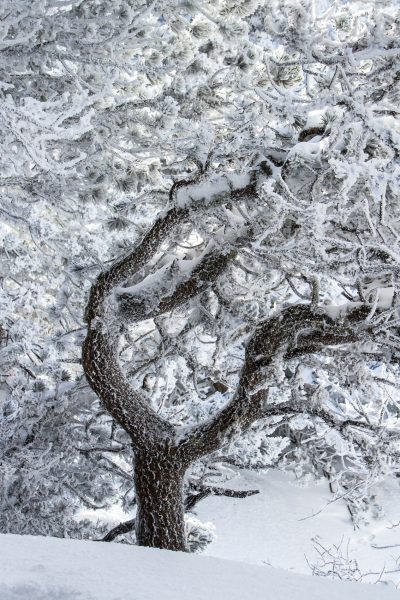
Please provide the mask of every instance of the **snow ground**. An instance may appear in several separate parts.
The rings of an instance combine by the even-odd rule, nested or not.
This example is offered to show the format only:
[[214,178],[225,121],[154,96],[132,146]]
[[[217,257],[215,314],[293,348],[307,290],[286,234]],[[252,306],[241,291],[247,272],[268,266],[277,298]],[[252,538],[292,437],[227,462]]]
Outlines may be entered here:
[[353,583],[332,582],[324,578],[308,577],[269,567],[248,564],[208,557],[114,544],[6,534],[0,536],[0,600],[205,600],[329,600],[394,600],[399,598],[398,591],[383,586],[361,585]]
[[[382,580],[398,585],[400,581],[400,572],[392,573],[388,572],[400,568],[400,491],[398,482],[389,481],[381,485],[376,495],[383,505],[384,513],[379,519],[371,519],[368,524],[357,530],[353,526],[343,499],[332,503],[333,497],[326,482],[309,482],[306,486],[300,487],[292,474],[272,470],[266,473],[246,472],[229,484],[236,489],[260,489],[260,494],[243,499],[227,499],[219,497],[210,497],[199,503],[195,515],[202,521],[211,521],[215,526],[216,539],[204,550],[206,555],[257,564],[266,564],[300,573],[312,574],[306,559],[311,563],[317,563],[317,553],[312,539],[317,537],[324,546],[340,545],[344,555],[348,546],[350,559],[356,560],[362,573],[382,573]],[[364,577],[363,581],[375,582],[379,575]],[[388,548],[377,548],[373,546],[393,546]]]

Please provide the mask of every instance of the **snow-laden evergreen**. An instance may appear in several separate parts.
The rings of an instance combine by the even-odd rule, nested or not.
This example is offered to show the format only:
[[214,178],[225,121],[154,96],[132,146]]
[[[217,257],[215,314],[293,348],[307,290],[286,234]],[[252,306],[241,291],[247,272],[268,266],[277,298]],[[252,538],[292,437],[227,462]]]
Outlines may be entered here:
[[[83,377],[80,349],[87,330],[83,310],[96,277],[145,249],[139,268],[127,270],[104,295],[104,311],[93,324],[118,343],[115,355],[126,387],[171,428],[178,445],[202,427],[243,394],[230,427],[214,427],[211,447],[204,443],[186,477],[185,490],[189,501],[217,491],[226,463],[257,468],[272,465],[329,478],[333,494],[344,495],[356,524],[370,508],[369,486],[383,475],[398,473],[399,119],[399,7],[389,0],[369,2],[233,1],[191,2],[4,0],[0,6],[1,234],[1,455],[2,473],[0,522],[2,531],[100,537],[106,530],[73,519],[79,507],[106,507],[121,501],[132,519],[135,501],[131,441],[112,409],[113,419]],[[157,223],[165,229],[148,250],[143,244]],[[246,363],[254,380],[250,386],[238,383]],[[247,406],[256,399],[259,409],[250,415]]]

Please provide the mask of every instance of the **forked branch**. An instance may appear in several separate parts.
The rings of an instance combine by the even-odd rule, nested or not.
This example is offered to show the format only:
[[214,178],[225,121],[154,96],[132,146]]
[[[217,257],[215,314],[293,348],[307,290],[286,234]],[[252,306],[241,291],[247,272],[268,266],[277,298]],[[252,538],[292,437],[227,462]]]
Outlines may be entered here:
[[345,319],[335,321],[322,311],[318,311],[307,305],[293,305],[262,323],[251,338],[246,348],[245,359],[238,387],[231,401],[213,417],[206,422],[193,426],[180,443],[184,452],[190,454],[193,460],[215,451],[220,448],[226,436],[247,430],[258,419],[293,411],[293,406],[268,405],[268,387],[274,383],[274,361],[279,357],[285,360],[297,356],[315,353],[327,346],[335,346],[368,339],[370,331],[362,324],[369,311],[369,307],[358,305],[349,311]]
[[[191,214],[231,199],[237,201],[243,200],[256,193],[257,175],[256,170],[249,178],[245,179],[243,187],[228,185],[224,176],[220,176],[214,192],[202,204],[201,187],[197,182],[187,181],[178,186],[174,184],[174,193],[185,187],[193,188],[194,202],[179,200],[180,206],[173,207],[162,217],[158,219],[134,250],[125,257],[117,262],[107,271],[100,274],[91,289],[85,315],[88,326],[87,336],[84,343],[82,362],[88,380],[91,386],[101,399],[105,407],[121,426],[128,432],[137,448],[147,448],[153,444],[160,446],[168,445],[175,436],[175,428],[167,421],[153,411],[145,398],[132,389],[122,370],[118,360],[117,346],[119,334],[118,327],[110,328],[110,321],[116,316],[106,314],[109,309],[111,296],[117,287],[123,285],[126,281],[145,267],[164,242],[172,236],[179,225],[190,219]],[[206,254],[190,275],[182,280],[174,289],[159,299],[148,314],[145,306],[128,295],[122,295],[122,313],[135,321],[152,317],[175,308],[204,290],[212,282],[223,273],[235,255],[235,251],[229,250],[225,251],[216,251]],[[190,198],[188,191],[184,197]]]

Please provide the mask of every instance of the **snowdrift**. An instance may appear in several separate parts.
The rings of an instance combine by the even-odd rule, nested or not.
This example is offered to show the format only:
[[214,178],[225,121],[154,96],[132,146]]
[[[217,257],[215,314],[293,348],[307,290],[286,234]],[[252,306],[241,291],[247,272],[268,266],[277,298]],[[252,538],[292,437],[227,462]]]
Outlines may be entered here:
[[369,600],[399,600],[399,592],[381,585],[369,585],[333,582],[325,579],[290,573],[283,570],[208,557],[114,544],[28,536],[0,535],[0,600],[274,600]]

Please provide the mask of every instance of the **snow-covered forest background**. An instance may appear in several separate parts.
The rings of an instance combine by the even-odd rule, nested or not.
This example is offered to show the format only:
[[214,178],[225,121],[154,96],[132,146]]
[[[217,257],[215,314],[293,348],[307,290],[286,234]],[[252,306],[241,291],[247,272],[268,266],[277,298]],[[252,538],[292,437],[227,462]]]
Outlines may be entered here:
[[0,533],[99,541],[104,548],[117,543],[186,551],[332,578],[394,587],[400,584],[400,311],[400,3],[392,0],[0,0]]

